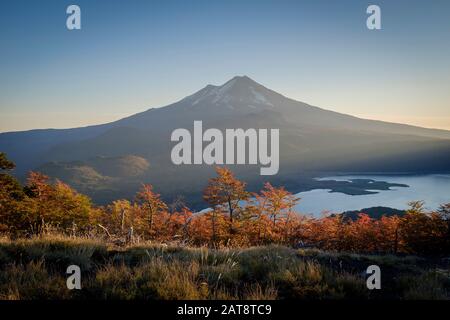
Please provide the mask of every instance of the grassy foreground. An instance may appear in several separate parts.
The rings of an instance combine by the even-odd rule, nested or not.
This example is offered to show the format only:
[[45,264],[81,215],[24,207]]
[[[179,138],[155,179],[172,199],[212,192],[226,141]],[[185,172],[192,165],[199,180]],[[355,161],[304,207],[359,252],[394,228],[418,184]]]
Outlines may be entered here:
[[[447,259],[429,260],[411,256],[400,257],[388,255],[363,255],[327,252],[311,249],[295,249],[279,246],[254,247],[246,249],[221,249],[195,248],[148,244],[121,248],[108,246],[104,243],[91,240],[50,237],[12,241],[4,239],[0,241],[0,299],[448,299],[450,295],[450,271]],[[66,268],[74,263],[82,269],[82,290],[68,290],[66,284]],[[382,290],[368,290],[366,286],[366,268],[373,264],[380,266]]]

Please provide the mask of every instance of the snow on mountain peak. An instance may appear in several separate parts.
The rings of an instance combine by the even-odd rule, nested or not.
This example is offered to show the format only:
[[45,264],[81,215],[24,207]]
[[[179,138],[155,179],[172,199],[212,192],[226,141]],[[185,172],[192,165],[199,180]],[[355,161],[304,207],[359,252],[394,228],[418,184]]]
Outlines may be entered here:
[[262,105],[273,107],[273,105],[266,96],[266,93],[262,86],[246,76],[236,76],[221,86],[217,86],[209,85],[188,98],[193,100],[192,105],[196,105],[201,103],[217,105],[223,104],[232,109],[236,107],[245,107],[255,108],[255,106]]

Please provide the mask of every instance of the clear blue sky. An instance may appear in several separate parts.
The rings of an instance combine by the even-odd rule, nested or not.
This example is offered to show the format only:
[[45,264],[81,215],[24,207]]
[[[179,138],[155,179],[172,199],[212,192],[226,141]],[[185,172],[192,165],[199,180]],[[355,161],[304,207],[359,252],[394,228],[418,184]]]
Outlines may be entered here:
[[[337,1],[193,0],[136,1],[76,0],[44,0],[40,1],[2,0],[0,15],[0,132],[38,128],[63,128],[107,122],[153,107],[160,107],[176,101],[209,84],[221,84],[236,75],[247,75],[262,84],[292,98],[325,108],[364,117],[450,129],[450,0]],[[369,4],[378,4],[382,11],[382,31],[369,31],[366,27],[366,9]],[[82,30],[69,32],[66,27],[66,9],[71,3],[81,6]]]

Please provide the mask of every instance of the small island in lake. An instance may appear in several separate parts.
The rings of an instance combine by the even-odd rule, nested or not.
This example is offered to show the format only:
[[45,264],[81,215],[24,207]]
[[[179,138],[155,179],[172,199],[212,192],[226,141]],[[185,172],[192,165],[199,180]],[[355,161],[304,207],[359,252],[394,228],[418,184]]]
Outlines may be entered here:
[[374,194],[379,193],[376,191],[388,190],[392,187],[409,187],[408,185],[399,183],[394,183],[383,181],[378,181],[371,179],[366,179],[357,178],[343,181],[335,180],[316,180],[319,186],[314,187],[320,189],[331,189],[330,192],[331,193],[337,192],[342,193],[349,195],[363,195]]

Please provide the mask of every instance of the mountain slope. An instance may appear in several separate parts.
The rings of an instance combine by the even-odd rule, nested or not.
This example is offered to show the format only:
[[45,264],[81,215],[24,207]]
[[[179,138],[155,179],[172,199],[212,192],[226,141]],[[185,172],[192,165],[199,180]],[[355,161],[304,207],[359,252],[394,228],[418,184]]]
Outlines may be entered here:
[[[202,120],[204,131],[208,128],[276,128],[280,129],[280,173],[276,176],[263,178],[276,183],[297,172],[312,173],[327,171],[405,171],[414,172],[437,171],[450,171],[450,131],[423,128],[407,125],[362,119],[312,106],[285,97],[244,76],[234,78],[220,86],[209,85],[197,92],[173,104],[157,109],[151,109],[111,123],[83,128],[60,130],[38,130],[0,134],[0,150],[8,153],[9,157],[18,163],[18,175],[36,168],[74,184],[77,188],[90,194],[98,201],[107,201],[111,198],[131,196],[142,182],[153,182],[160,192],[170,197],[180,194],[188,195],[200,192],[214,169],[209,166],[176,166],[171,163],[170,152],[174,144],[169,140],[173,129],[185,128],[191,131],[195,120]],[[127,159],[122,164],[130,160],[130,155],[139,159],[138,174],[103,174],[101,168],[111,167],[111,162]],[[232,166],[233,168],[252,185],[263,181],[259,174],[259,166]],[[95,189],[105,191],[100,195],[91,191]]]

